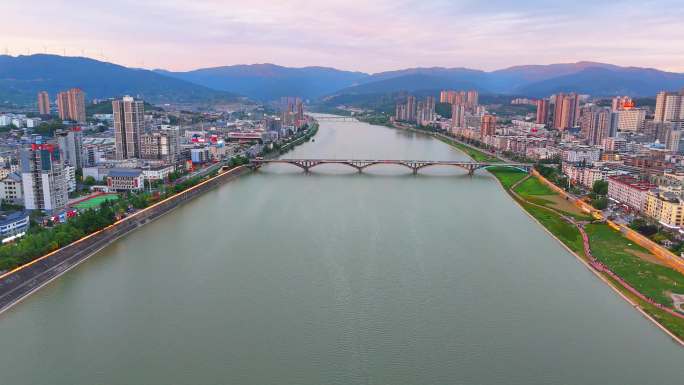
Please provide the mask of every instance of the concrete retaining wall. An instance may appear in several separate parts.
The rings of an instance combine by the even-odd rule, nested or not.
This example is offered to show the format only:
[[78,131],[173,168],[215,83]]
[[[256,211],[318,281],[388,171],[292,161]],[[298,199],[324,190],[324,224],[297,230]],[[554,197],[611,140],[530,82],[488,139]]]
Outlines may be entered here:
[[75,266],[120,237],[159,217],[189,200],[215,187],[251,171],[248,167],[240,166],[199,184],[127,217],[107,227],[9,272],[0,276],[0,314],[33,292]]

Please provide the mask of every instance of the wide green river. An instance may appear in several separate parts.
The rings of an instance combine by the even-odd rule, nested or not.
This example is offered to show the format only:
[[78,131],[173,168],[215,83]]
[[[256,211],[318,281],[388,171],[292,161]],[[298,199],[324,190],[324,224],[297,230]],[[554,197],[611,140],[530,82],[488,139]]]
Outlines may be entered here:
[[[375,166],[362,175],[342,166],[324,166],[307,175],[292,165],[273,165],[209,192],[113,244],[0,316],[0,385],[231,384],[258,385],[449,384],[684,384],[684,350],[616,295],[516,206],[493,178],[483,170],[468,178],[462,170],[446,167],[427,168],[415,176],[399,166]],[[463,160],[465,155],[432,138],[357,122],[322,122],[316,138],[282,157]]]

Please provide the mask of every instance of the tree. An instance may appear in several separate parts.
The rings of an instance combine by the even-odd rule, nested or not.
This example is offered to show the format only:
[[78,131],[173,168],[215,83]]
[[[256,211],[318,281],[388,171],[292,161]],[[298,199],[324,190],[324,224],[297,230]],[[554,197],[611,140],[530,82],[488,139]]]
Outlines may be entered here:
[[600,196],[604,196],[608,194],[608,182],[603,180],[598,180],[593,183],[592,190],[596,195]]
[[83,184],[88,186],[92,186],[96,184],[96,181],[94,177],[90,175],[83,179]]
[[34,133],[46,136],[54,136],[54,132],[59,129],[64,129],[65,127],[61,121],[57,120],[51,121],[42,123],[37,127],[33,129]]
[[607,198],[605,196],[592,200],[592,202],[591,203],[593,207],[599,210],[603,210],[607,208],[608,206],[608,202]]

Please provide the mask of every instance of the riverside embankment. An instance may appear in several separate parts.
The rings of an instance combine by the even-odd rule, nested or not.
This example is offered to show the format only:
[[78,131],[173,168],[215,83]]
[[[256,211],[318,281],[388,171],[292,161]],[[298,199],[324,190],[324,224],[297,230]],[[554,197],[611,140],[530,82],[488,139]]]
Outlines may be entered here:
[[251,171],[247,166],[239,166],[216,176],[131,215],[103,229],[32,261],[11,271],[0,275],[0,313],[4,312],[27,296],[71,269],[117,239],[167,213],[187,201],[205,192]]
[[[527,177],[515,170],[501,168],[488,171],[498,179],[502,187],[522,209],[598,277],[607,284],[641,314],[670,336],[679,345],[684,346],[684,315],[674,308],[671,294],[681,292],[684,279],[681,275],[683,261],[658,245],[624,226],[618,226],[611,222],[587,224],[595,218],[602,219],[600,213],[584,202],[570,195],[543,177],[535,170]],[[452,138],[436,133],[426,133],[464,152],[473,159],[490,158],[494,156]],[[523,182],[528,182],[528,194],[516,192]],[[423,131],[401,125],[394,128],[418,132]],[[592,253],[592,243],[598,249]],[[653,264],[654,259],[663,265]]]

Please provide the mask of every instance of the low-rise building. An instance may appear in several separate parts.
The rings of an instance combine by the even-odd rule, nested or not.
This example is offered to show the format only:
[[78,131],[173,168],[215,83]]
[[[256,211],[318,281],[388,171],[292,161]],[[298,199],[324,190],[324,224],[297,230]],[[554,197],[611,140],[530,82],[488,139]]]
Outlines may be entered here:
[[145,180],[154,181],[167,179],[169,175],[175,171],[175,166],[169,165],[167,166],[151,167],[142,170],[143,176]]
[[662,225],[672,229],[680,229],[684,224],[684,202],[677,197],[671,194],[660,192],[649,192],[646,197],[644,213],[648,216],[656,220]]
[[566,163],[563,163],[562,169],[564,174],[570,179],[571,183],[580,185],[590,189],[595,182],[601,180],[605,181],[612,176],[624,175],[627,172],[603,166],[590,167]]
[[22,211],[5,214],[0,214],[0,237],[2,240],[2,244],[10,241],[25,234],[28,229],[30,224],[29,213],[26,211]]
[[608,197],[612,200],[628,206],[634,210],[643,211],[645,207],[646,197],[649,192],[654,190],[658,187],[650,183],[638,180],[633,177],[624,175],[622,176],[613,176],[608,178]]
[[106,179],[108,188],[117,191],[138,191],[144,189],[144,177],[142,171],[138,169],[127,169],[116,168],[108,170]]
[[565,162],[575,163],[579,163],[583,162],[587,164],[591,164],[600,160],[601,152],[599,148],[591,146],[575,146],[568,148],[564,148],[562,151],[562,160]]
[[24,204],[22,177],[18,173],[14,172],[7,175],[4,179],[0,180],[0,199],[3,201],[14,204]]
[[198,148],[193,148],[190,150],[192,163],[196,164],[200,164],[208,162],[210,158],[209,153],[209,149],[205,147],[200,147]]

